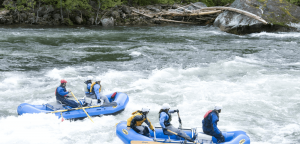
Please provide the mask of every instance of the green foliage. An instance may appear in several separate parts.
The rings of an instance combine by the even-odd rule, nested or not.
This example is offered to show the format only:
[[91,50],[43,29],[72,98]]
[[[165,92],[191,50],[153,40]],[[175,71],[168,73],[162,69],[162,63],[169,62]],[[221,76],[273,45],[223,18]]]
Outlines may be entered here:
[[64,18],[64,21],[66,25],[72,26],[73,24],[73,22],[68,18]]
[[289,2],[296,5],[300,6],[300,0],[286,0]]
[[97,0],[98,4],[99,4],[100,1],[101,9],[104,10],[108,8],[113,7],[117,5],[121,5],[122,3],[122,1],[120,0]]
[[223,6],[229,3],[232,3],[236,0],[201,0],[199,1],[205,3],[208,7],[213,6]]
[[30,10],[34,9],[34,7],[36,3],[34,0],[18,0],[16,1],[8,1],[5,6],[6,9],[11,10],[23,11]]
[[68,10],[81,9],[89,9],[92,7],[88,4],[88,0],[64,0],[62,3],[62,7]]

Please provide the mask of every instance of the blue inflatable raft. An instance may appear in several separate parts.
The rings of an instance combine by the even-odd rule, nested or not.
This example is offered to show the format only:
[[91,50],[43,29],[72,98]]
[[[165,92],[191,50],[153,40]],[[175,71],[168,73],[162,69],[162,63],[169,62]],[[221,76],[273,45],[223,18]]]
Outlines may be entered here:
[[[133,129],[127,130],[127,122],[125,121],[121,121],[123,122],[118,123],[116,127],[116,133],[119,138],[126,144],[159,144],[163,143],[182,144],[192,144],[192,142],[188,142],[181,138],[175,135],[170,136],[164,135],[161,127],[155,127],[155,134],[149,129],[151,137],[147,137],[140,134],[136,133]],[[223,134],[225,138],[225,142],[221,143],[224,144],[250,144],[250,139],[245,132],[241,131],[233,131],[223,132],[222,130],[222,134]],[[186,134],[192,138],[194,137],[195,139],[195,143],[202,144],[206,144],[217,143],[217,139],[213,137],[202,133],[202,128],[200,127],[201,128],[183,129],[182,129]]]
[[[23,103],[19,105],[17,111],[19,115],[22,115],[28,113],[30,114],[35,113],[52,113],[59,117],[59,119],[62,115],[64,119],[82,119],[86,117],[88,117],[87,116],[84,111],[80,107],[76,108],[72,108],[68,106],[66,106],[57,102],[51,102],[53,103],[49,103],[41,105],[32,105],[27,103]],[[121,92],[117,92],[113,100],[111,97],[113,94],[106,95],[111,102],[111,103],[100,105],[86,106],[84,107],[87,113],[91,116],[112,115],[117,114],[124,110],[129,100],[129,98],[127,94]],[[84,102],[84,99],[82,99],[81,102]]]

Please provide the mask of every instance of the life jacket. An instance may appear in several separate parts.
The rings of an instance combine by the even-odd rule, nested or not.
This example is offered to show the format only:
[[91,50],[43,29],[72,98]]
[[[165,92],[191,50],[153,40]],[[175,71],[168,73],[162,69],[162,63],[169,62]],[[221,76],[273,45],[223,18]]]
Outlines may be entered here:
[[207,128],[213,128],[212,120],[212,116],[210,115],[213,111],[217,116],[219,119],[219,115],[218,112],[217,112],[214,110],[210,110],[207,112],[206,113],[204,116],[204,121],[203,119],[204,123],[203,125]]
[[[59,88],[57,87],[55,91],[56,98],[57,97],[63,97],[68,95],[65,95],[63,96],[59,94],[57,90]],[[66,89],[64,87],[60,86],[58,87],[62,87],[64,91],[65,93],[66,91]]]
[[[94,86],[96,83],[97,82],[93,82],[91,85],[91,86],[90,90],[89,90],[91,94],[95,94]],[[99,92],[100,94],[102,86],[100,85]]]
[[170,122],[172,121],[172,117],[171,114],[170,114],[167,112],[163,111],[159,113],[159,119],[160,117],[162,112],[166,113],[169,117],[169,119],[164,121],[164,124],[166,127],[172,124]]
[[[148,119],[146,118],[148,117],[144,116],[143,115],[139,110],[136,111],[131,114],[134,115],[130,117],[127,121],[127,126],[131,126],[129,127],[136,126],[141,126],[144,121]],[[135,124],[133,125],[131,125],[132,120],[137,116],[140,116],[138,115],[142,116],[143,116],[143,118],[142,120],[136,121],[135,120]],[[153,125],[151,124],[149,120],[148,120],[150,124],[150,129],[154,129]]]

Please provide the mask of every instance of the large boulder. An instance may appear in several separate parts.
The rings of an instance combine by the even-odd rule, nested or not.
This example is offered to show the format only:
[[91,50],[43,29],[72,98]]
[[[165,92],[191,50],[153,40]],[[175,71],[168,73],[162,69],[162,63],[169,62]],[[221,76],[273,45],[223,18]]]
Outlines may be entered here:
[[101,19],[102,26],[106,27],[109,26],[114,26],[114,18],[110,17],[112,18],[107,18]]
[[113,11],[112,10],[111,15],[114,19],[116,19],[120,18],[120,15],[118,11]]
[[290,27],[296,23],[300,23],[300,7],[292,4],[284,0],[235,0],[230,7],[240,9],[251,13],[261,17],[269,23],[266,25],[259,21],[250,17],[234,12],[230,11],[226,11],[219,15],[214,22],[214,26],[218,27],[223,31],[235,34],[246,34],[255,32],[268,31],[266,32],[275,31],[296,31],[297,28]]
[[126,14],[131,14],[131,9],[127,6],[122,6],[121,10]]
[[83,21],[81,17],[77,16],[76,15],[75,20],[77,24],[81,24]]

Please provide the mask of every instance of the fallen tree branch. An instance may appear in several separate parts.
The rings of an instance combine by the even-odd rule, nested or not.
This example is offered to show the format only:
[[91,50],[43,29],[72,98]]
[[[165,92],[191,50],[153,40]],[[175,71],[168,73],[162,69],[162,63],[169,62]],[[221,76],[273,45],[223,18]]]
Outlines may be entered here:
[[196,24],[198,23],[188,22],[180,21],[170,20],[164,19],[154,18],[154,20],[162,21],[171,22],[178,23],[191,24]]
[[192,5],[201,9],[202,10],[214,10],[212,9],[224,10],[233,11],[247,16],[257,20],[263,23],[263,24],[267,24],[269,23],[265,21],[265,20],[258,16],[252,13],[242,10],[234,8],[228,7],[200,7],[196,5],[192,4]]
[[150,18],[152,18],[154,17],[143,13],[141,13],[137,11],[132,9],[132,11],[138,14],[143,15]]
[[223,11],[219,10],[215,10],[217,11],[204,12],[198,13],[185,14],[181,13],[170,13],[160,14],[163,16],[193,16],[208,15],[217,13],[221,13]]

